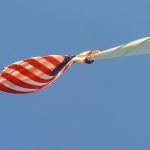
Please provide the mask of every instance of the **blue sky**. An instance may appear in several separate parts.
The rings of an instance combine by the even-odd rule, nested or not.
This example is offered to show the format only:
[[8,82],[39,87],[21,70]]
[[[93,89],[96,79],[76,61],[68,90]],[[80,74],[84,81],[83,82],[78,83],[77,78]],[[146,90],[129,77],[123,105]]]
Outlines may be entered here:
[[[50,86],[36,93],[24,95],[16,95],[0,92],[0,149],[5,150],[87,150],[134,150],[150,150],[150,122],[149,118],[150,110],[150,71],[149,67],[150,63],[150,55],[140,55],[142,56],[129,57],[105,60],[100,60],[90,65],[82,64],[75,64]],[[124,1],[120,0],[60,0],[12,0],[0,1],[0,69],[13,62],[29,57],[50,54],[76,54],[93,48],[100,49],[107,49],[142,37],[149,36],[150,32],[149,28],[150,24],[149,16],[150,12],[150,0],[128,0]]]

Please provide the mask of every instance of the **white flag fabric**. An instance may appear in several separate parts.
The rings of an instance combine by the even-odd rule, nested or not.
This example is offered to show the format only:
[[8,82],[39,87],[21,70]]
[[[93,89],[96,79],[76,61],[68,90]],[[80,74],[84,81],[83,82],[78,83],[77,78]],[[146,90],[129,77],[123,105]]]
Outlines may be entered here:
[[140,39],[130,42],[126,44],[106,50],[102,51],[97,50],[97,52],[92,54],[88,58],[89,62],[91,60],[103,59],[108,58],[118,57],[125,56],[138,55],[142,54],[146,54],[150,53],[150,37],[146,37],[141,39]]

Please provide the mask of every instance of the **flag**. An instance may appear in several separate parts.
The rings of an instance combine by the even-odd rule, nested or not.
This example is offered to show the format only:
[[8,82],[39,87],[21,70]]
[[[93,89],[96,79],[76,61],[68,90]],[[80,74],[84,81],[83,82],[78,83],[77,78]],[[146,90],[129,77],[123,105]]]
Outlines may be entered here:
[[5,67],[0,74],[0,90],[11,93],[20,94],[22,94],[34,92],[39,90],[42,89],[50,84],[55,80],[68,68],[75,62],[80,62],[91,63],[95,60],[100,59],[111,58],[125,56],[137,55],[142,54],[146,54],[150,53],[150,37],[145,37],[116,47],[102,51],[97,50],[93,50],[82,53],[78,55],[72,56],[74,55],[51,55],[36,57],[32,57],[12,64]]
[[33,57],[14,63],[9,65],[4,68],[0,74],[0,90],[11,93],[18,94],[23,94],[28,93],[35,92],[42,89],[50,84],[55,80],[68,68],[75,62],[80,62],[91,63],[94,61],[88,61],[87,58],[89,56],[95,51],[93,49],[92,51],[88,51],[75,56],[71,55],[50,55],[37,57]]

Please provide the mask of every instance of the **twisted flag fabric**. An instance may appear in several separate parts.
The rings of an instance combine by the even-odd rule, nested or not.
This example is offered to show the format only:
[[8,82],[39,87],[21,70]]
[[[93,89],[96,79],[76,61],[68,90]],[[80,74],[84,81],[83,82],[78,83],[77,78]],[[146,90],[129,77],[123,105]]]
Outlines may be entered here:
[[87,58],[89,56],[95,51],[93,49],[92,51],[88,51],[75,56],[67,55],[50,55],[37,57],[33,57],[14,63],[5,67],[2,71],[0,75],[0,90],[11,93],[18,94],[22,94],[34,92],[39,90],[47,86],[53,82],[55,80],[69,67],[75,62],[83,62],[90,63],[94,61],[88,61]]

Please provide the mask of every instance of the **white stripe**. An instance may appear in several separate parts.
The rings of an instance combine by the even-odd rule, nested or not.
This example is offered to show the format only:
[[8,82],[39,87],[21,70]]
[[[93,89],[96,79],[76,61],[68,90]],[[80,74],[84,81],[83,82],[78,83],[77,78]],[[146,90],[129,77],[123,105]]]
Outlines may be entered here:
[[43,86],[49,83],[47,82],[48,83],[43,83],[37,82],[29,78],[29,77],[22,74],[18,71],[17,71],[14,69],[8,68],[4,71],[2,71],[9,74],[13,76],[18,79],[19,79],[24,82],[32,85],[39,86]]
[[23,67],[29,71],[33,73],[43,79],[48,80],[53,78],[53,76],[48,75],[36,68],[27,62],[22,61],[18,61],[20,62],[14,63]]
[[75,56],[72,60],[72,61],[83,62],[84,62],[86,58],[88,53],[86,55],[84,54],[85,55],[80,55],[80,54]]
[[10,89],[22,92],[32,92],[38,90],[36,89],[31,89],[23,88],[12,83],[6,79],[2,77],[0,77],[0,83],[5,86],[9,88]]
[[39,63],[52,71],[57,67],[45,59],[41,57],[33,57],[30,59],[33,59],[39,62]]

